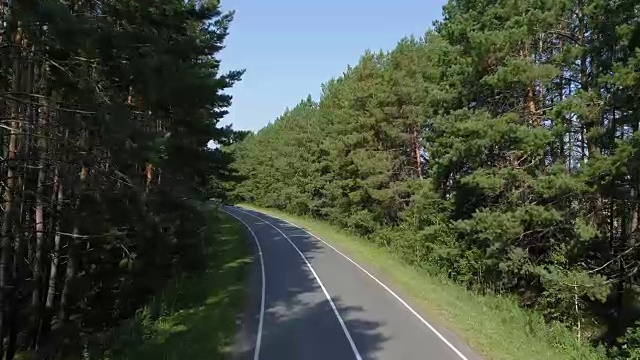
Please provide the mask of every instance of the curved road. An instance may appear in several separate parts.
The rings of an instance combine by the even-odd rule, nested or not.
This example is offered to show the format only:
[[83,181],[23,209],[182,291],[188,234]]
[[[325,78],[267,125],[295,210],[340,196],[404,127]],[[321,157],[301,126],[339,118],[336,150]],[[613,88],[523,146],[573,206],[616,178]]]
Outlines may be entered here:
[[227,206],[222,209],[238,219],[248,228],[256,249],[256,260],[253,267],[250,288],[252,294],[234,350],[235,358],[251,360],[341,360],[345,359],[434,360],[479,360],[468,347],[444,329],[438,328],[416,312],[407,299],[375,276],[328,244],[298,226],[258,212]]

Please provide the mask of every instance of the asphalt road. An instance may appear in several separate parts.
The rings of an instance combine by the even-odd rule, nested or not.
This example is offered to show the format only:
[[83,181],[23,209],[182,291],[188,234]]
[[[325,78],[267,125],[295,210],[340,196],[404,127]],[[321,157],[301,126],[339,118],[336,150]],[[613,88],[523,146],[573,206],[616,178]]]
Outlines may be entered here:
[[260,213],[236,207],[224,207],[223,210],[242,221],[249,230],[256,252],[250,283],[250,300],[234,350],[235,358],[259,360],[341,360],[345,359],[432,360],[479,360],[468,347],[449,332],[435,325],[414,309],[410,301],[390,284],[380,280],[376,274],[368,271],[364,265],[356,263],[326,243],[301,228],[282,220]]

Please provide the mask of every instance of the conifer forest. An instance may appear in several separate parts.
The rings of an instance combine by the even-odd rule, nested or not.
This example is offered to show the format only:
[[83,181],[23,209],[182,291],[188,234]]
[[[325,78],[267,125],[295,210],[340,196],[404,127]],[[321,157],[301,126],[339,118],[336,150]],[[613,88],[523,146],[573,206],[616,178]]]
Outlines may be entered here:
[[[226,148],[243,180],[234,187],[234,196],[241,201],[326,220],[364,237],[414,265],[442,275],[474,291],[516,297],[520,306],[542,314],[546,321],[565,324],[579,340],[605,350],[608,357],[617,359],[640,358],[640,127],[640,2],[636,0],[449,0],[441,17],[420,37],[402,38],[391,51],[366,51],[357,64],[347,67],[342,75],[324,82],[319,100],[308,96],[260,131]],[[37,191],[32,202],[38,204]]]
[[224,91],[240,79],[243,71],[221,72],[217,54],[222,48],[233,14],[220,12],[218,1],[208,0],[68,0],[0,0],[0,162],[1,193],[0,292],[0,358],[68,359],[85,358],[89,343],[135,314],[175,274],[197,268],[202,261],[203,229],[211,220],[200,209],[203,199],[222,196],[220,182],[228,180],[230,157],[206,146],[211,139],[218,144],[230,143],[236,135],[229,127],[216,126],[232,100]]

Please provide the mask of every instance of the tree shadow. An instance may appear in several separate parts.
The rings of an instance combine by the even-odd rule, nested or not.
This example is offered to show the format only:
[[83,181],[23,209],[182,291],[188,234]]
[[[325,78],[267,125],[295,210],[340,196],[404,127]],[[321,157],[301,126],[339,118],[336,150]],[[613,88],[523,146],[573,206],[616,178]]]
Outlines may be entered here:
[[[305,262],[282,234],[267,223],[278,226],[296,246],[309,262],[321,253],[327,250],[322,244],[306,235],[298,228],[279,220],[265,219],[263,214],[253,213],[258,219],[234,210],[234,214],[240,217],[249,224],[260,239],[267,271],[265,309],[260,358],[266,360],[275,359],[290,360],[297,359],[312,360],[329,359],[336,360],[356,358],[345,333],[329,301]],[[384,324],[377,321],[365,320],[360,314],[365,310],[358,306],[348,306],[343,304],[339,296],[332,296],[331,299],[363,359],[372,359],[388,338],[379,330]],[[235,359],[253,359],[259,313],[259,307],[253,307],[249,326],[244,327],[244,332],[253,332],[253,336],[244,336],[251,341],[233,355]],[[255,288],[252,294],[259,294]]]
[[244,245],[244,231],[241,225],[228,218],[219,228],[219,232],[212,244],[206,268],[196,274],[178,277],[169,284],[165,291],[154,300],[152,304],[119,330],[123,335],[118,341],[109,358],[116,359],[227,359],[227,350],[232,343],[237,321],[237,313],[241,311],[247,292],[245,277],[253,257]]
[[628,330],[636,326],[640,319],[640,303],[638,300],[639,291],[635,288],[627,288],[622,294],[620,299],[610,296],[605,303],[594,303],[591,307],[591,311],[595,314],[599,324],[603,325],[603,332],[593,339],[593,344],[604,343],[610,345],[615,343],[619,338],[623,337]]

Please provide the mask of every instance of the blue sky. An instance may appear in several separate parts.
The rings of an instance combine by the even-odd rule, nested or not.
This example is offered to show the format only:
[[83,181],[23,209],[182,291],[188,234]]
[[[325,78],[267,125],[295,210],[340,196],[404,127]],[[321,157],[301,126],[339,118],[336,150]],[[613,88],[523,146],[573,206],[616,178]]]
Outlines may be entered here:
[[440,18],[444,0],[396,0],[392,1],[372,0],[222,0],[223,9],[237,11],[225,48],[221,54],[223,71],[246,68],[244,79],[228,92],[234,96],[234,103],[223,124],[232,123],[235,129],[257,130],[274,120],[288,107],[292,107],[309,94],[318,99],[321,84],[341,74],[349,64],[354,65],[366,49],[376,50],[391,50],[403,36],[413,35],[422,36],[435,19]]

